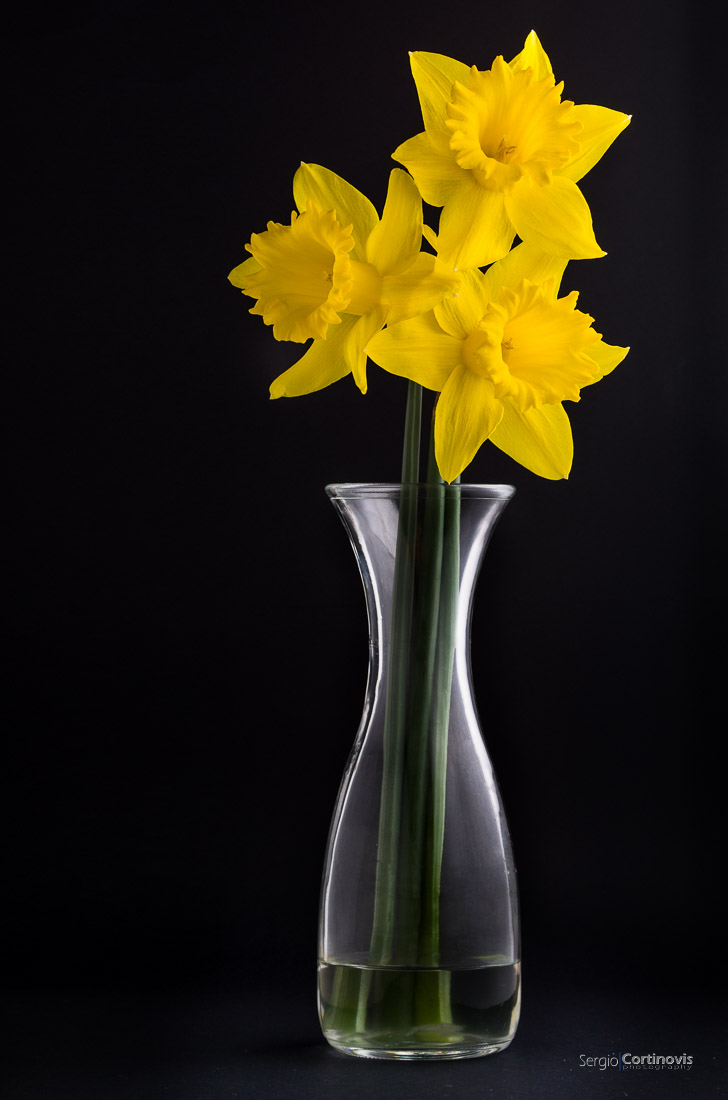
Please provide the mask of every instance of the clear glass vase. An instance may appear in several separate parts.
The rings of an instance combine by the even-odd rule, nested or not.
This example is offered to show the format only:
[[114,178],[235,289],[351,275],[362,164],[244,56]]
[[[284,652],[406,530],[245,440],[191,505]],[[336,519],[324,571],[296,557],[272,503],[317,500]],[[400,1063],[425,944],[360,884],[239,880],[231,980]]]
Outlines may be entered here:
[[474,587],[487,542],[514,488],[496,485],[353,485],[328,485],[327,490],[348,531],[364,582],[370,630],[370,665],[362,720],[343,778],[331,826],[322,886],[319,941],[319,1008],[323,1033],[330,1044],[344,1053],[371,1058],[420,1059],[475,1057],[503,1050],[513,1039],[520,1010],[519,927],[515,870],[504,811],[480,729],[473,696],[470,663],[470,622]]

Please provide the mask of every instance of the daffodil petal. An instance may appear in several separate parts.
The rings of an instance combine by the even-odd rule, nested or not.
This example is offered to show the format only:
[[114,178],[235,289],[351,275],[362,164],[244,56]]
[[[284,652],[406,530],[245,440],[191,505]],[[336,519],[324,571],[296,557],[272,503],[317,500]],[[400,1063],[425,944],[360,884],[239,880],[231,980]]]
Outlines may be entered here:
[[235,286],[244,290],[250,277],[261,271],[261,264],[251,256],[245,261],[235,267],[230,273],[228,277],[229,281]]
[[374,228],[366,243],[366,258],[381,275],[398,274],[405,270],[412,264],[420,249],[422,241],[422,201],[414,179],[401,169],[394,169],[390,174],[388,190],[382,218]]
[[439,397],[436,408],[434,436],[436,461],[441,475],[446,482],[453,482],[470,463],[480,447],[497,427],[503,415],[503,404],[496,399],[492,382],[475,374],[464,365],[460,365],[451,374]]
[[301,359],[291,367],[276,378],[270,386],[270,397],[274,398],[299,396],[320,390],[337,381],[349,373],[350,368],[345,356],[345,345],[348,335],[359,318],[347,315],[336,328],[331,330],[327,339],[316,339]]
[[631,116],[603,107],[591,105],[575,105],[573,112],[584,128],[578,133],[577,138],[581,146],[581,152],[562,168],[557,170],[558,174],[577,183],[601,158],[612,143],[629,124],[631,120]]
[[483,285],[486,299],[496,298],[501,287],[515,288],[524,278],[533,283],[541,284],[553,279],[553,292],[555,297],[568,262],[565,258],[556,256],[530,244],[522,243],[511,250],[505,257],[489,267],[483,277]]
[[515,235],[514,226],[506,211],[503,192],[484,188],[471,179],[464,179],[458,189],[457,198],[446,205],[440,219],[438,237],[441,260],[461,270],[483,266],[501,258],[509,251]]
[[414,178],[419,191],[424,201],[434,206],[443,206],[454,193],[459,185],[469,174],[457,164],[449,147],[449,133],[440,131],[431,135],[423,132],[401,144],[392,155],[393,159],[404,165],[410,172]]
[[442,390],[452,372],[460,365],[462,341],[444,333],[431,312],[389,327],[374,336],[367,344],[367,351],[370,358],[389,373],[409,378],[430,389],[438,391]]
[[502,419],[490,437],[490,441],[516,461],[534,473],[547,479],[556,480],[568,477],[573,459],[573,440],[569,418],[561,404],[545,404],[539,408],[531,408],[524,412],[519,410],[513,401],[506,399],[503,403],[504,411]]
[[416,51],[410,54],[411,69],[416,85],[426,130],[430,131],[443,129],[446,116],[446,105],[451,98],[452,86],[457,81],[468,84],[470,71],[467,65],[443,55]]
[[388,324],[393,325],[419,314],[430,310],[440,302],[444,296],[459,286],[460,278],[437,261],[436,257],[426,253],[419,253],[415,261],[403,274],[383,277],[382,300],[389,307]]
[[384,307],[379,307],[367,315],[357,318],[355,324],[348,330],[344,346],[344,354],[348,368],[352,373],[355,383],[363,394],[367,392],[366,362],[367,358],[367,347],[369,340],[383,327],[388,313]]
[[523,50],[510,63],[510,68],[514,71],[529,68],[533,69],[536,80],[551,78],[553,83],[554,78],[551,63],[540,42],[536,33],[532,30],[526,40]]
[[379,220],[375,208],[368,198],[341,177],[319,165],[302,163],[294,175],[293,188],[294,198],[300,212],[304,212],[307,202],[312,201],[323,211],[335,211],[337,220],[342,227],[352,226],[355,244],[350,257],[365,262],[365,243]]
[[434,250],[436,253],[438,250],[438,240],[436,232],[424,223],[422,229],[423,237],[426,241]]
[[474,268],[462,273],[460,283],[457,290],[445,297],[442,302],[435,306],[434,312],[438,322],[444,331],[459,339],[464,339],[479,326],[486,309],[488,297],[485,291],[484,277],[478,269]]
[[602,339],[589,346],[586,352],[588,358],[593,360],[599,369],[599,373],[588,385],[600,380],[612,371],[623,361],[630,348],[608,345]]
[[528,180],[523,180],[509,192],[505,192],[505,208],[522,240],[561,257],[576,259],[601,257],[605,254],[595,240],[589,207],[577,185],[565,177],[554,174],[550,184],[541,186],[530,184]]

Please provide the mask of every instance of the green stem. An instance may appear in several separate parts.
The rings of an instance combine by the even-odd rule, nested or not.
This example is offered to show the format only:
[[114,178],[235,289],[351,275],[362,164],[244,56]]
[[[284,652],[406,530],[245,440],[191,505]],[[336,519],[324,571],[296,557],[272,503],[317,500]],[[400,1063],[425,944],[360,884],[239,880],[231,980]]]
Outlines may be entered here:
[[459,582],[460,502],[459,493],[449,491],[439,474],[434,453],[434,418],[433,414],[428,467],[428,485],[432,489],[426,494],[425,547],[422,561],[430,564],[430,568],[423,569],[421,595],[416,608],[421,612],[417,625],[417,639],[421,638],[421,652],[415,663],[422,674],[417,678],[414,694],[419,706],[418,712],[427,725],[418,738],[417,755],[420,783],[427,786],[424,793],[418,788],[418,797],[430,811],[422,817],[427,823],[426,848],[418,832],[418,899],[422,898],[417,956],[420,965],[438,967],[440,959],[439,928],[440,890],[445,826],[448,738]]
[[430,896],[431,948],[434,958],[439,958],[439,905],[445,826],[448,738],[457,620],[460,564],[460,494],[451,492],[447,494],[445,506],[444,539],[440,593],[440,620],[438,636],[437,668],[433,686],[435,705],[433,709],[432,749],[432,856]]
[[430,769],[429,744],[433,702],[433,685],[435,678],[443,546],[444,484],[431,458],[428,468],[427,485],[424,493],[420,559],[418,565],[413,617],[412,662],[410,673],[410,704],[408,721],[406,790],[408,811],[407,853],[408,889],[402,896],[402,910],[398,924],[407,947],[407,957],[400,960],[410,965],[432,966],[432,958],[420,936],[421,913],[429,907],[426,847],[428,843],[428,813]]
[[428,485],[424,494],[421,554],[418,570],[413,619],[414,625],[411,645],[410,698],[407,739],[407,763],[406,788],[408,815],[407,851],[410,887],[403,897],[402,927],[408,950],[407,962],[413,965],[429,965],[430,959],[420,957],[418,938],[423,891],[426,887],[426,879],[423,875],[427,829],[429,762],[428,744],[430,732],[433,684],[437,646],[437,624],[440,599],[440,580],[442,564],[444,503],[442,485]]
[[398,855],[401,824],[402,782],[405,746],[409,647],[414,587],[417,520],[417,483],[419,475],[419,461],[422,388],[410,380],[408,387],[402,466],[402,483],[392,596],[390,651],[385,657],[387,664],[387,694],[384,729],[384,755],[378,837],[378,856],[375,886],[373,926],[370,949],[374,965],[386,965],[391,959],[394,936]]
[[402,463],[402,483],[406,485],[417,485],[419,478],[422,395],[422,386],[410,380],[408,384]]
[[[459,579],[460,495],[449,492],[436,467],[432,436],[422,514],[418,515],[418,484],[422,390],[412,382],[408,388],[400,503],[391,608],[390,649],[384,656],[387,679],[382,776],[370,965],[375,968],[391,965],[429,968],[413,981],[405,1002],[391,1012],[410,1014],[413,1023],[446,1023],[451,1020],[449,973],[440,970],[439,914],[445,821],[448,734]],[[365,1031],[373,970],[362,971],[354,1007],[357,1031]]]

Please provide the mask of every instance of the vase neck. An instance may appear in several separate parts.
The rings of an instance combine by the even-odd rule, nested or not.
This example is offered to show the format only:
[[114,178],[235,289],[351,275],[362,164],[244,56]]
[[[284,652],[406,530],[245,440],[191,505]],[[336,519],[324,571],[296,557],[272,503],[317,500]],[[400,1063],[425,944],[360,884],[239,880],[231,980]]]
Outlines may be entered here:
[[[443,586],[449,586],[449,598],[457,604],[457,643],[464,642],[476,582],[485,551],[499,518],[515,491],[510,485],[444,485],[355,484],[327,486],[327,491],[347,530],[357,559],[366,595],[372,641],[387,642],[397,601],[420,606],[443,596]],[[403,585],[411,590],[402,592]]]

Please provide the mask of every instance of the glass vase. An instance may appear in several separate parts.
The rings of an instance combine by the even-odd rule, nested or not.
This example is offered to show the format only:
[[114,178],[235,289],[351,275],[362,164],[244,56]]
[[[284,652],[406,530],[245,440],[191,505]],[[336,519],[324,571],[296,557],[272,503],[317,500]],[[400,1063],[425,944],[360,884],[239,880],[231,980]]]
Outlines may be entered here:
[[477,1057],[503,1050],[513,1039],[520,1011],[519,925],[515,871],[505,815],[476,714],[470,666],[470,625],[474,587],[488,540],[514,489],[497,485],[352,485],[330,485],[326,489],[349,534],[364,584],[369,622],[370,660],[363,715],[338,796],[330,832],[322,885],[319,940],[319,1010],[324,1037],[339,1051],[367,1058],[424,1059]]

